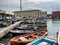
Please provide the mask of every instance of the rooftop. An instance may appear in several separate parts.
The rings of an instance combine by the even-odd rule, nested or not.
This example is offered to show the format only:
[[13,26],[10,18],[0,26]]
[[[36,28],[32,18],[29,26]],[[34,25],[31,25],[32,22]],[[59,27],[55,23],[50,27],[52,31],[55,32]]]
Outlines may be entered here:
[[20,12],[31,11],[42,11],[37,9],[35,10],[29,10],[17,11],[13,11],[16,12]]

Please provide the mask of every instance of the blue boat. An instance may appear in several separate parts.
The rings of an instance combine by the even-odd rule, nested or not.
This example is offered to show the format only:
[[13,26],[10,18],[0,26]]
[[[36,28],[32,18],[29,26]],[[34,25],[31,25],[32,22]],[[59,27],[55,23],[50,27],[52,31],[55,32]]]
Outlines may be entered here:
[[14,18],[12,20],[12,24],[14,24],[16,22],[20,21],[20,19]]
[[1,23],[0,24],[0,28],[3,28],[8,27],[8,24],[4,22],[3,22]]
[[42,38],[38,39],[26,45],[55,45],[55,40],[52,40],[48,38]]

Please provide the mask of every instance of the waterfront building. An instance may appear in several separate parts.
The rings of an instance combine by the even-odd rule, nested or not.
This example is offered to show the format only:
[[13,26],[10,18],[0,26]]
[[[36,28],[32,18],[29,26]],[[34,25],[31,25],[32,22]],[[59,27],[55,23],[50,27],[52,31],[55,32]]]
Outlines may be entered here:
[[0,19],[12,19],[10,18],[15,17],[14,13],[1,10],[0,11]]
[[60,11],[54,11],[53,14],[52,18],[55,19],[60,19]]
[[52,17],[52,14],[48,14],[47,17],[49,19],[53,18]]
[[48,14],[47,17],[49,18],[56,19],[60,19],[60,11],[53,11],[52,14]]
[[7,23],[9,24],[7,25],[11,25],[12,24],[12,20],[15,16],[14,13],[1,10],[0,11],[0,23],[4,22]]
[[35,16],[39,17],[43,17],[46,18],[47,16],[47,12],[46,11],[36,10],[25,10],[23,11],[14,11],[14,14],[18,16],[22,16],[29,17],[37,17]]

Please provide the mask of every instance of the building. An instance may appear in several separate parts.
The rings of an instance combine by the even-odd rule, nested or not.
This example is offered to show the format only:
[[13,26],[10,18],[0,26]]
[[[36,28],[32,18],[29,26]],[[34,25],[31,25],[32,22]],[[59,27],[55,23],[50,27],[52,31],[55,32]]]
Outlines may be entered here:
[[14,14],[18,16],[22,16],[31,17],[39,16],[40,17],[45,17],[46,19],[47,15],[47,12],[46,11],[36,10],[26,10],[22,11],[14,11]]
[[47,14],[48,18],[56,19],[60,19],[60,11],[53,11],[52,14],[48,14],[48,16]]
[[52,17],[52,14],[48,14],[47,17],[49,19],[53,18]]
[[15,17],[14,13],[1,10],[0,11],[0,19],[12,19],[10,18]]
[[53,15],[52,18],[55,19],[60,19],[60,11],[54,11],[52,15]]

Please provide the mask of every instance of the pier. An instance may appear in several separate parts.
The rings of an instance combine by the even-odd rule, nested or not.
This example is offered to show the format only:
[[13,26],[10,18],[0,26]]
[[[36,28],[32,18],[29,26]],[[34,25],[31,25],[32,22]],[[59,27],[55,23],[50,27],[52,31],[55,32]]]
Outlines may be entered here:
[[8,32],[17,26],[22,22],[20,21],[18,22],[17,22],[14,24],[13,24],[6,28],[1,28],[0,31],[0,39],[6,35],[8,33],[10,33]]

